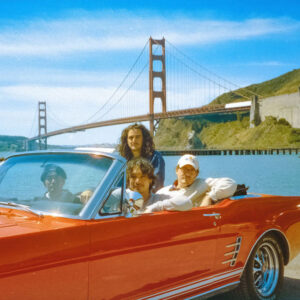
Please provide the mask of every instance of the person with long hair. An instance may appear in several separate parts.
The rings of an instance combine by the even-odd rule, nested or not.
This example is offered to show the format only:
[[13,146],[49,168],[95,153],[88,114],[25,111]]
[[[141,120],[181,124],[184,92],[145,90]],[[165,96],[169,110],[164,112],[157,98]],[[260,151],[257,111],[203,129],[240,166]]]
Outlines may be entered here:
[[128,162],[134,158],[144,158],[150,161],[154,169],[154,174],[156,178],[153,188],[154,192],[161,188],[164,184],[165,174],[165,164],[164,160],[162,156],[159,152],[155,150],[155,146],[151,135],[148,129],[144,125],[135,123],[129,126],[123,130],[121,135],[120,142],[118,146],[118,150],[121,156],[123,156]]

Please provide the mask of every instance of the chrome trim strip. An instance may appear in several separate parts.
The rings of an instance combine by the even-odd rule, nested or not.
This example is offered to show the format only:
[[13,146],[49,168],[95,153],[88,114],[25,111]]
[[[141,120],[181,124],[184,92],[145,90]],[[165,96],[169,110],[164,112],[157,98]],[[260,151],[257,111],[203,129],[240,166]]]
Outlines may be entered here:
[[4,159],[8,159],[12,157],[25,156],[31,155],[48,154],[65,154],[63,153],[70,154],[78,154],[99,155],[117,160],[125,164],[126,160],[116,152],[110,153],[99,150],[99,151],[95,149],[95,150],[84,149],[80,150],[64,149],[55,149],[51,150],[40,150],[21,152],[16,153],[12,153]]
[[[106,194],[103,198],[101,202],[94,218],[96,220],[111,218],[115,218],[117,217],[124,216],[123,205],[125,200],[126,180],[126,174],[123,168],[116,177]],[[99,212],[102,208],[105,201],[107,201],[107,200],[112,189],[118,187],[115,185],[117,185],[122,176],[123,176],[123,180],[122,195],[121,212],[119,212],[112,214],[106,214],[108,215],[103,214],[99,214]]]
[[[230,283],[228,284],[218,288],[212,290],[207,292],[203,293],[187,298],[186,299],[186,300],[190,300],[197,299],[199,297],[204,296],[210,294],[214,294],[209,296],[214,296],[213,295],[218,294],[220,294],[215,292],[225,289],[228,293],[228,291],[233,289],[239,285],[240,281],[236,281],[232,283]],[[232,287],[231,288],[227,290],[228,287]]]
[[239,252],[241,248],[242,237],[240,236],[239,235],[236,239],[236,243],[228,245],[226,245],[227,248],[232,247],[234,247],[234,251],[228,252],[224,254],[225,257],[231,255],[232,255],[232,258],[228,260],[222,262],[222,264],[230,263],[230,265],[231,267],[235,265],[237,258]]
[[231,263],[231,262],[235,262],[236,260],[237,259],[233,258],[222,262],[222,264]]
[[238,246],[240,243],[237,242],[232,244],[226,245],[227,248],[232,247]]
[[111,187],[120,173],[121,173],[124,167],[125,166],[119,162],[121,161],[114,160],[112,164],[102,180],[100,184],[96,189],[93,196],[86,205],[81,212],[80,215],[83,219],[94,219],[98,213],[99,210],[102,203],[106,197],[107,197]]
[[221,280],[221,281],[242,273],[243,269],[244,268],[240,268],[232,271],[229,271],[205,278],[189,283],[179,286],[180,287],[170,289],[163,292],[157,293],[147,297],[139,298],[139,300],[147,299],[150,300],[157,300],[162,299],[184,293],[188,292],[192,289],[193,289],[206,286],[206,285],[210,285],[216,282]]
[[207,217],[216,216],[220,216],[220,213],[212,213],[210,214],[203,214],[203,216]]
[[236,253],[236,251],[232,251],[232,252],[225,253],[224,256],[232,255]]

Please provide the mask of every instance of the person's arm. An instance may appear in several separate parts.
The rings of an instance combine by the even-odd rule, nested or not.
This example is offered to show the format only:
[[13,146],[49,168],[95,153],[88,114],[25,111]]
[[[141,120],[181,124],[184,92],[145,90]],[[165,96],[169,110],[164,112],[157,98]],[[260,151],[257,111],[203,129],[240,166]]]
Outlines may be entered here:
[[237,186],[236,182],[233,179],[229,178],[208,178],[207,177],[206,182],[211,190],[206,194],[213,200],[211,201],[215,202],[222,199],[227,198],[233,195],[236,190]]
[[84,204],[86,204],[90,198],[93,194],[93,192],[90,188],[89,190],[86,190],[79,194],[79,198],[81,203]]
[[184,211],[191,210],[193,206],[192,200],[191,199],[193,195],[189,196],[189,197],[182,195],[178,196],[176,196],[172,198],[155,202],[155,203],[148,206],[146,208],[143,213],[148,213],[167,210],[168,211]]
[[212,200],[209,194],[206,194],[203,198],[199,206],[200,207],[204,206],[208,206],[212,204]]

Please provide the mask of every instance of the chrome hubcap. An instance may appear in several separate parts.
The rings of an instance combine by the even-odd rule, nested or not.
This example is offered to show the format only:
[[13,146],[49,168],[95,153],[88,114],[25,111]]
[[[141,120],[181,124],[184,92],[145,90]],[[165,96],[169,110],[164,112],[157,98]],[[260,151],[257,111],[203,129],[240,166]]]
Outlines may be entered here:
[[277,252],[274,246],[268,242],[264,242],[258,249],[255,255],[253,266],[253,274],[254,284],[258,292],[261,296],[266,297],[272,294],[276,288],[279,276],[279,262]]

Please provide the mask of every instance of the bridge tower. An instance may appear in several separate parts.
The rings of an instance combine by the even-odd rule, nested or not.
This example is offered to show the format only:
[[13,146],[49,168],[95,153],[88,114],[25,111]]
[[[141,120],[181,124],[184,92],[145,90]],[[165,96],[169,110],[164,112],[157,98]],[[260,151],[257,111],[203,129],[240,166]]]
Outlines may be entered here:
[[39,147],[40,150],[44,150],[47,149],[47,137],[41,137],[42,135],[46,135],[47,133],[47,121],[46,106],[46,102],[44,101],[40,101],[38,102],[39,116],[39,137],[38,141]]
[[[150,125],[150,132],[153,137],[155,128],[154,119],[154,102],[156,98],[161,99],[162,107],[162,112],[165,113],[166,111],[166,78],[165,55],[165,39],[157,40],[150,37],[149,42],[149,103]],[[161,90],[154,90],[154,82],[155,78],[159,78],[161,81]],[[161,68],[158,70],[153,70],[153,61],[161,61]],[[157,45],[161,47],[160,55],[153,54],[153,45]]]

